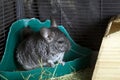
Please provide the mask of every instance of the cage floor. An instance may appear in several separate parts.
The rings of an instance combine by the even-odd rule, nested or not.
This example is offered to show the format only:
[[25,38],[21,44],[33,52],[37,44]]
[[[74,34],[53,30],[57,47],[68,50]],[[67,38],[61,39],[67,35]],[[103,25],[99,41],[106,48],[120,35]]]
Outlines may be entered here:
[[[86,68],[86,69],[78,71],[79,72],[76,72],[66,75],[52,79],[53,80],[91,80],[91,76],[92,72],[91,68]],[[51,79],[50,78],[50,80],[51,80]]]

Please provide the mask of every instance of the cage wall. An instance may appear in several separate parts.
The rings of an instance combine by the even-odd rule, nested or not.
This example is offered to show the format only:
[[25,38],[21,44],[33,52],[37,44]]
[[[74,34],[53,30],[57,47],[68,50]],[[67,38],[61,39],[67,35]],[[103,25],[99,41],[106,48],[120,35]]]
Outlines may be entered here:
[[4,52],[5,45],[7,37],[7,36],[9,29],[10,26],[12,22],[16,20],[16,14],[15,16],[16,12],[15,13],[16,9],[15,2],[14,0],[0,0],[0,59],[1,59]]
[[120,1],[118,0],[0,0],[1,5],[0,6],[0,47],[0,56],[2,56],[4,52],[5,45],[7,37],[7,34],[9,30],[9,28],[12,23],[13,22],[18,19],[27,18],[32,18],[34,17],[39,19],[43,21],[47,19],[50,19],[50,16],[53,16],[56,20],[59,25],[64,25],[64,26],[68,31],[73,39],[74,39],[76,43],[80,44],[82,46],[87,47],[93,50],[99,50],[100,44],[101,44],[101,40],[104,34],[108,22],[111,17],[120,13]]

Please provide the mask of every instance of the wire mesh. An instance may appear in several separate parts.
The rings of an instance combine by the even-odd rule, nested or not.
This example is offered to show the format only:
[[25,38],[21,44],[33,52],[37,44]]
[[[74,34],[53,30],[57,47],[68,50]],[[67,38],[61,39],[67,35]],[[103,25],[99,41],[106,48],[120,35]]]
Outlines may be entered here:
[[39,19],[43,21],[47,19],[50,19],[50,16],[52,16],[56,19],[58,24],[61,25],[61,24],[65,26],[66,30],[67,29],[71,36],[75,41],[77,43],[85,47],[91,48],[91,49],[95,50],[99,50],[100,44],[106,28],[108,21],[111,17],[120,13],[120,1],[118,0],[0,0],[1,5],[0,6],[0,55],[3,55],[6,41],[9,28],[12,23],[13,22],[18,19],[26,18],[30,18],[34,17]]
[[0,4],[0,60],[2,56],[1,55],[3,55],[6,41],[8,32],[9,31],[9,27],[12,22],[16,20],[15,9],[16,9],[15,5],[15,1],[13,0],[0,0],[1,6]]

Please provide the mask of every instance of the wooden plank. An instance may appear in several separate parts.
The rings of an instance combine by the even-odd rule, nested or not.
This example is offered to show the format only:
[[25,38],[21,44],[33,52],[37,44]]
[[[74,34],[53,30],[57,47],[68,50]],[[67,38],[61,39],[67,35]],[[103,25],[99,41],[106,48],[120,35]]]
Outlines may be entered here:
[[107,28],[106,33],[102,41],[102,42],[99,53],[95,68],[93,75],[92,80],[120,80],[120,19],[118,16],[117,18],[113,18],[116,20],[112,20],[108,25],[108,30]]

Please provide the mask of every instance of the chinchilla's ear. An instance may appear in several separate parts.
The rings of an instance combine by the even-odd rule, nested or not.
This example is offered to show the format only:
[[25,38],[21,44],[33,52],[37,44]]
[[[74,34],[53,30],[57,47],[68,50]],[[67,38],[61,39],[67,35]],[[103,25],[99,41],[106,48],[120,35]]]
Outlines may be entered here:
[[52,17],[51,18],[51,27],[58,27],[56,20]]
[[53,41],[55,34],[56,33],[52,32],[49,28],[42,28],[40,31],[41,36],[48,42],[49,42]]

